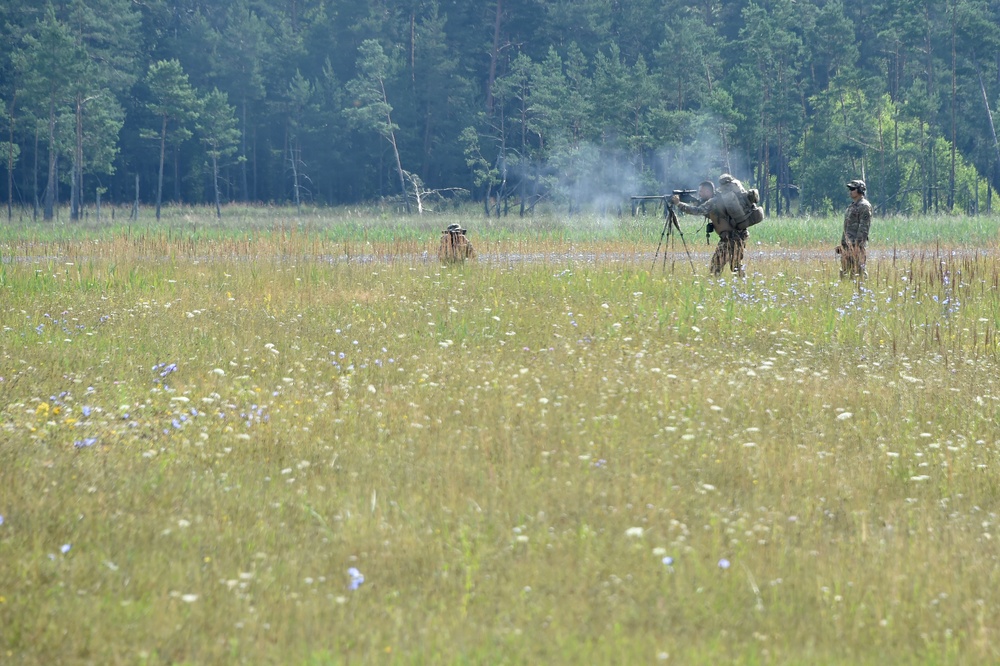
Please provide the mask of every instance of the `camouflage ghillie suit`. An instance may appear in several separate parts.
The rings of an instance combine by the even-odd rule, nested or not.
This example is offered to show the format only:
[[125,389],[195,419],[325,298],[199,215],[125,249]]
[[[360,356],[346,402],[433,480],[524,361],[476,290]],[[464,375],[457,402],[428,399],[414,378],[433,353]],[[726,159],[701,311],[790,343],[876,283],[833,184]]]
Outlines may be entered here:
[[860,180],[852,180],[847,184],[849,189],[862,195],[850,204],[845,212],[844,229],[840,245],[838,249],[841,260],[840,278],[864,277],[866,273],[866,250],[873,208],[869,201],[864,196],[866,189],[865,183]]
[[712,275],[720,276],[724,266],[728,265],[733,273],[743,274],[743,264],[744,248],[749,236],[748,231],[735,229],[729,216],[721,205],[716,196],[698,205],[692,205],[681,202],[676,205],[685,213],[695,215],[703,215],[709,219],[720,239],[710,261],[710,268]]
[[723,267],[728,264],[732,272],[743,275],[743,268],[744,248],[749,236],[747,230],[734,230],[727,232],[721,232],[719,242],[710,262],[710,268],[713,275],[717,276],[721,274]]
[[438,255],[439,258],[442,262],[449,263],[461,262],[476,256],[475,250],[466,236],[466,229],[460,228],[458,224],[451,224],[446,230],[442,232]]

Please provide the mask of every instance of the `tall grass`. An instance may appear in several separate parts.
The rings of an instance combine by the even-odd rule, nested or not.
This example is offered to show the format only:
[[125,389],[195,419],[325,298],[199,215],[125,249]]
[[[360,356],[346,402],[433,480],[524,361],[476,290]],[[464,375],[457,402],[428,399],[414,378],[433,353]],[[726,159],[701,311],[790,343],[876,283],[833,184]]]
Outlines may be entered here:
[[[1000,393],[997,388],[1000,258],[991,252],[873,254],[865,283],[840,282],[833,258],[776,252],[753,255],[747,279],[706,277],[700,248],[693,274],[679,245],[652,271],[648,241],[525,235],[483,241],[488,260],[444,268],[421,254],[435,239],[341,241],[275,223],[266,235],[239,231],[201,239],[168,229],[51,239],[5,237],[0,276],[0,658],[3,663],[689,663],[989,663],[997,660],[998,572],[994,535],[1000,504]],[[331,255],[366,249],[365,261],[331,261]]]
[[[447,211],[406,217],[389,210],[370,207],[306,208],[298,215],[294,209],[232,204],[225,208],[220,221],[209,208],[166,207],[159,222],[146,210],[138,220],[129,220],[129,210],[118,208],[113,220],[106,209],[99,221],[94,214],[71,223],[65,210],[53,223],[32,220],[28,211],[22,211],[12,222],[0,226],[0,245],[26,243],[45,245],[74,242],[104,243],[123,236],[130,238],[163,238],[199,243],[293,235],[312,237],[325,242],[421,243],[454,221],[469,229],[473,237],[486,241],[537,240],[575,242],[601,242],[618,241],[656,243],[664,229],[663,211],[650,208],[648,215],[582,213],[571,217],[546,211],[522,218],[513,211],[504,217],[484,217],[482,210],[474,206],[450,207]],[[939,246],[994,247],[1000,239],[1000,219],[996,216],[941,216],[875,217],[871,235],[873,245],[888,247]],[[843,221],[841,216],[813,217],[770,217],[750,231],[753,241],[775,246],[804,247],[838,242]],[[704,218],[680,215],[680,230],[690,242],[703,238]]]

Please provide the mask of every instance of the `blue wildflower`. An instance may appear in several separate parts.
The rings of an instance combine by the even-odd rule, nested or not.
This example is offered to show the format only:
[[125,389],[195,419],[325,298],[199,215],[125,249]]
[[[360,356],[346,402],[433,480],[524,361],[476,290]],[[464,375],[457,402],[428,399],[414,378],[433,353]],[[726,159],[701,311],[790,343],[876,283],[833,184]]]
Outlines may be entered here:
[[724,570],[730,568],[731,564],[729,560],[725,558],[723,558],[719,560],[718,564],[719,568]]
[[349,590],[357,590],[365,580],[364,575],[355,567],[348,568],[348,574],[351,579],[349,585]]
[[86,438],[82,440],[78,440],[74,442],[74,447],[79,448],[85,448],[93,446],[97,442],[97,438]]
[[87,406],[83,406],[81,411],[84,417],[89,417],[91,413],[91,407]]
[[62,554],[64,554],[68,553],[71,549],[72,545],[67,543],[62,545],[60,549]]

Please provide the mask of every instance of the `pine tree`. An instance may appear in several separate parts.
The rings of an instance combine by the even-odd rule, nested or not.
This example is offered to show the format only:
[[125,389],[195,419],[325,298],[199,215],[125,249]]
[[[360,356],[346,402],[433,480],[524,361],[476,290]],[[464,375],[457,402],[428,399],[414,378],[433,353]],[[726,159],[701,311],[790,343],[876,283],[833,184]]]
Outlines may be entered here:
[[348,91],[353,98],[353,104],[345,109],[345,113],[355,127],[375,132],[387,141],[392,148],[400,187],[407,213],[411,212],[405,177],[396,136],[397,126],[392,119],[392,107],[389,102],[386,90],[386,83],[390,69],[390,61],[377,40],[365,40],[359,48],[357,64],[358,76],[347,84]]
[[233,155],[236,151],[240,135],[234,108],[229,104],[227,95],[216,88],[206,95],[201,104],[201,112],[198,118],[197,128],[212,164],[212,175],[215,207],[217,219],[221,219],[221,213],[219,179],[219,160]]
[[150,138],[157,137],[160,142],[160,151],[156,203],[156,219],[160,220],[162,199],[163,175],[168,129],[173,123],[172,136],[180,141],[191,137],[191,131],[186,127],[198,117],[198,99],[178,60],[157,61],[150,66],[146,80],[153,99],[148,105],[149,110],[160,119],[159,133],[147,132],[146,136]]
[[[60,146],[60,138],[64,138],[68,125],[64,122],[64,127],[59,127],[58,119],[65,119],[65,113],[74,96],[76,83],[84,78],[88,62],[86,54],[65,24],[59,21],[50,4],[43,17],[23,39],[23,49],[16,54],[16,62],[23,82],[25,103],[31,110],[33,115],[46,123],[48,154],[48,175],[45,193],[43,218],[48,221],[54,219],[54,206],[58,181],[57,165],[59,153],[66,146]],[[59,129],[63,130],[63,137],[56,133]]]

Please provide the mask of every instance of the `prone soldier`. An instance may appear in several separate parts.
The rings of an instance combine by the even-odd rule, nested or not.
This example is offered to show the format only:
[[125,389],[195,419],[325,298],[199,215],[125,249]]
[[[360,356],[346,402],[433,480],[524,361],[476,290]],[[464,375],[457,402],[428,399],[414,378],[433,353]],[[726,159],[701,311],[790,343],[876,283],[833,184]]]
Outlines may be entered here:
[[442,232],[438,255],[440,261],[447,263],[463,262],[467,259],[474,258],[476,254],[473,246],[466,236],[466,230],[456,223],[452,223]]

